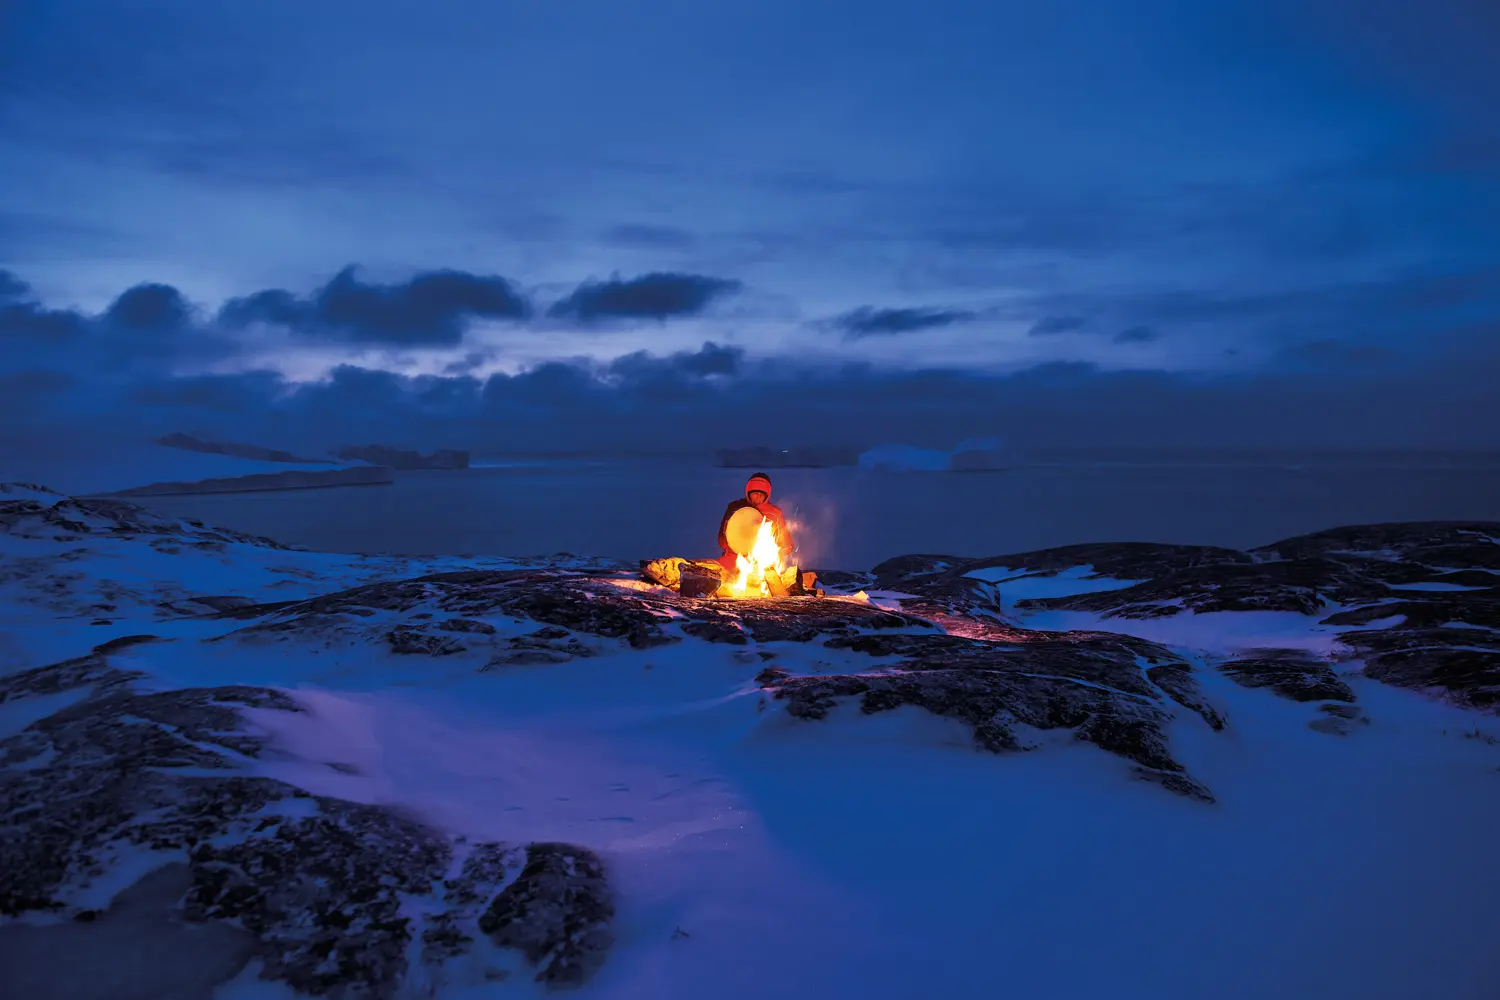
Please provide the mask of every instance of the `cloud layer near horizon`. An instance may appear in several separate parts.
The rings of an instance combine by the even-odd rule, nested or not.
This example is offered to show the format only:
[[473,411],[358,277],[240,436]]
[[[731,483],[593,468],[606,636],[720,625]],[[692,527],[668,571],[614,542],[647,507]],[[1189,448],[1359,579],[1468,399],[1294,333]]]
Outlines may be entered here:
[[[997,373],[937,367],[890,368],[838,355],[798,358],[711,340],[689,350],[625,353],[609,359],[557,358],[508,373],[408,375],[373,362],[333,364],[326,377],[299,380],[260,364],[266,327],[284,328],[280,352],[324,350],[333,346],[433,347],[474,354],[469,320],[517,323],[527,337],[549,337],[547,310],[507,280],[448,270],[423,271],[403,283],[367,284],[349,268],[307,296],[271,289],[232,299],[217,311],[196,306],[171,286],[153,282],[124,290],[99,314],[48,308],[17,275],[0,271],[0,466],[98,454],[173,431],[303,450],[359,439],[419,447],[465,447],[482,454],[561,452],[628,455],[696,453],[742,444],[867,446],[894,441],[945,448],[967,435],[998,434],[1025,448],[1500,448],[1500,395],[1492,391],[1500,366],[1495,325],[1479,322],[1453,336],[1459,349],[1412,364],[1384,365],[1380,353],[1333,338],[1309,342],[1261,367],[1221,374],[1102,368],[1088,363],[1050,362]],[[662,293],[664,274],[641,285],[584,283],[570,297],[593,297],[593,316],[652,321],[702,309],[739,286],[682,275],[682,295]],[[874,309],[844,319],[834,332],[867,326],[905,337],[966,319]],[[1084,335],[1072,322],[1058,323],[1041,340]],[[1125,329],[1114,337],[1150,343],[1153,331]]]

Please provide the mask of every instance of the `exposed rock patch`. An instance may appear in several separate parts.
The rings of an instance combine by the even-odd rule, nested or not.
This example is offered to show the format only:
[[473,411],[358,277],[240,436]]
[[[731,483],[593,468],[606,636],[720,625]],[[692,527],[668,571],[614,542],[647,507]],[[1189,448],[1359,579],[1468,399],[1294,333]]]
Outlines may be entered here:
[[1249,688],[1268,688],[1282,697],[1301,702],[1316,701],[1331,701],[1352,703],[1356,700],[1353,691],[1335,675],[1331,664],[1302,650],[1290,649],[1258,649],[1219,665],[1219,669],[1241,686]]
[[103,498],[69,498],[50,504],[32,500],[0,501],[0,531],[30,538],[69,541],[92,535],[133,536],[172,536],[183,543],[204,547],[222,546],[232,542],[292,552],[294,548],[270,539],[206,525],[199,520],[168,517],[122,500]]
[[[0,911],[11,916],[41,909],[91,919],[95,911],[78,908],[79,895],[133,853],[149,852],[186,867],[187,878],[178,891],[185,920],[232,923],[253,935],[253,954],[263,962],[263,974],[311,995],[355,995],[393,999],[409,970],[410,943],[420,934],[423,959],[435,963],[466,950],[477,933],[481,909],[505,898],[517,905],[500,906],[499,939],[538,963],[544,980],[578,982],[597,968],[609,946],[608,884],[601,862],[583,849],[549,844],[541,856],[569,859],[545,864],[524,894],[503,897],[505,849],[489,844],[470,849],[456,878],[448,876],[459,853],[452,839],[395,810],[309,794],[282,782],[237,774],[243,761],[261,755],[264,738],[246,729],[240,711],[245,707],[297,712],[300,707],[282,692],[246,686],[137,693],[128,686],[136,676],[109,666],[106,654],[95,654],[6,678],[5,697],[14,699],[87,688],[92,693],[0,743]],[[412,917],[403,902],[416,896],[431,900]]]
[[1464,706],[1491,712],[1500,712],[1500,633],[1486,629],[1453,627],[1449,628],[1407,629],[1394,628],[1344,633],[1340,640],[1341,644],[1364,663],[1364,673],[1369,677],[1400,687],[1439,692],[1449,699]]
[[1310,729],[1331,735],[1346,736],[1356,731],[1359,727],[1369,725],[1370,719],[1354,705],[1331,703],[1319,706],[1320,717],[1308,723]]
[[552,985],[579,985],[597,971],[614,940],[610,925],[616,911],[601,860],[591,852],[568,844],[538,843],[527,847],[525,866],[518,878],[499,893],[479,919],[478,928],[500,946],[519,949],[530,964],[540,967],[535,980]]
[[[1168,698],[1193,707],[1214,728],[1223,728],[1222,718],[1198,692],[1187,663],[1164,648],[1143,641],[1099,633],[1059,635],[1035,632],[1030,642],[1006,644],[942,635],[872,635],[830,638],[824,645],[895,659],[868,672],[795,677],[783,668],[766,668],[757,679],[799,719],[824,719],[839,700],[858,697],[861,710],[868,714],[910,705],[969,724],[978,747],[994,752],[1030,749],[1018,726],[1041,730],[1068,729],[1078,738],[1138,764],[1138,775],[1186,795],[1212,802],[1212,794],[1172,757],[1163,728],[1172,715]],[[1158,674],[1177,695],[1158,688],[1145,671],[1154,666],[1175,668]]]
[[[992,584],[965,575],[1001,566],[1027,576],[1052,575],[1088,566],[1077,594],[1019,599],[1011,605],[1020,613],[1065,610],[1123,619],[1170,618],[1187,612],[1274,611],[1321,617],[1325,625],[1358,626],[1392,620],[1385,628],[1346,633],[1341,640],[1348,656],[1365,658],[1367,675],[1387,683],[1435,692],[1464,705],[1494,711],[1500,694],[1500,606],[1500,522],[1417,522],[1344,527],[1292,538],[1244,552],[1212,547],[1126,543],[1078,545],[978,559],[933,555],[904,556],[880,564],[871,575],[876,586],[918,596],[902,602],[903,610],[928,617],[953,632],[980,638],[999,636],[1010,624],[998,609],[1007,583]],[[1349,697],[1342,682],[1284,657],[1273,681],[1265,663],[1240,664],[1238,681],[1252,683],[1254,673],[1285,696],[1304,689],[1310,698]],[[1092,590],[1088,581],[1101,577],[1142,582],[1110,590]]]

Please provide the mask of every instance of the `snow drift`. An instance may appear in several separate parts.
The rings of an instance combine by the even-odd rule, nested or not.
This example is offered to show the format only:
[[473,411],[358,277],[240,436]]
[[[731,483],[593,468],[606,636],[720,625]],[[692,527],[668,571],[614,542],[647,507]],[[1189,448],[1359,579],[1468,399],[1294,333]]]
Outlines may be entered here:
[[605,560],[381,559],[310,552],[115,501],[68,498],[34,485],[0,489],[0,812],[0,995],[102,995],[111,981],[146,995],[263,999],[303,994],[458,1000],[569,984],[581,998],[948,997],[1145,998],[1169,1000],[1492,998],[1500,884],[1500,639],[1500,524],[1389,525],[1324,532],[1246,552],[1199,546],[1095,544],[978,559],[903,555],[865,572],[823,573],[831,596],[780,601],[693,602]]

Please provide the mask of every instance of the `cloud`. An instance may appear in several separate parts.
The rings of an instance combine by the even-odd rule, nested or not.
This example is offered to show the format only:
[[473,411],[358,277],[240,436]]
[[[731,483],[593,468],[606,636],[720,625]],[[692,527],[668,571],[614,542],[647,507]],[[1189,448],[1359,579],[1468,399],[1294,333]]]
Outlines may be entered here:
[[264,411],[289,391],[289,386],[279,374],[261,371],[224,375],[207,375],[147,380],[132,388],[128,396],[129,402],[147,405],[198,410],[226,414],[254,414]]
[[1352,365],[1365,365],[1382,361],[1391,357],[1392,351],[1377,345],[1357,344],[1336,338],[1324,338],[1291,345],[1282,352],[1282,356],[1296,364],[1319,368],[1340,368]]
[[1082,318],[1074,316],[1047,316],[1035,322],[1028,332],[1028,336],[1046,336],[1078,331],[1085,326],[1085,322]]
[[1492,448],[1500,446],[1500,398],[1492,391],[1500,360],[1493,349],[1419,367],[1351,363],[1361,355],[1327,346],[1308,347],[1307,354],[1335,360],[1303,363],[1281,372],[1206,376],[1153,371],[1108,371],[1086,363],[1060,361],[1006,374],[945,370],[895,371],[866,364],[816,365],[785,359],[751,358],[734,348],[707,342],[696,350],[661,355],[639,352],[605,363],[585,359],[550,361],[514,374],[414,377],[345,364],[320,381],[295,382],[269,372],[186,377],[152,373],[129,381],[37,374],[0,377],[0,390],[14,389],[0,413],[0,432],[11,476],[24,471],[24,458],[52,460],[114,441],[139,443],[175,430],[308,452],[355,440],[383,441],[406,447],[465,447],[482,454],[687,455],[702,459],[753,430],[754,439],[774,444],[868,446],[889,441],[948,448],[965,437],[998,433],[1024,451],[1054,448],[1270,448],[1367,447]]
[[443,373],[447,375],[466,375],[493,361],[495,357],[495,352],[487,350],[467,352],[460,358],[449,363],[443,368]]
[[949,326],[974,320],[978,314],[964,310],[920,308],[877,308],[865,306],[835,317],[825,324],[842,331],[845,342],[850,342],[876,336],[890,336]]
[[691,375],[703,377],[717,375],[735,375],[742,369],[745,358],[745,352],[739,348],[721,346],[713,342],[705,342],[699,351],[678,353],[672,356],[672,362],[681,370]]
[[1136,344],[1152,342],[1159,339],[1160,334],[1155,328],[1143,325],[1136,325],[1120,331],[1112,337],[1112,341],[1117,344]]
[[400,346],[457,346],[462,340],[466,321],[475,318],[517,321],[531,317],[531,302],[506,279],[447,269],[423,272],[400,284],[377,284],[360,281],[353,264],[305,299],[283,289],[270,289],[228,301],[219,312],[220,322],[231,328],[243,328],[257,323],[286,327],[305,334],[334,337],[365,344]]
[[135,332],[180,330],[189,324],[191,310],[186,300],[175,287],[157,283],[143,283],[126,290],[109,306],[105,314],[106,321],[122,329]]
[[0,302],[32,299],[32,290],[28,284],[8,270],[0,269]]
[[683,273],[653,272],[634,279],[623,280],[617,277],[606,281],[592,281],[581,284],[569,295],[549,308],[548,316],[560,319],[570,319],[587,323],[610,319],[664,321],[671,318],[699,315],[718,299],[740,291],[743,286],[737,281]]
[[0,367],[8,357],[18,362],[23,359],[18,352],[31,352],[74,343],[85,334],[89,323],[84,316],[71,310],[50,310],[37,302],[30,286],[10,271],[0,269],[0,345],[8,345],[8,350],[0,350]]
[[688,231],[674,227],[648,224],[618,224],[605,231],[602,238],[607,245],[656,249],[689,249],[697,243],[696,237]]

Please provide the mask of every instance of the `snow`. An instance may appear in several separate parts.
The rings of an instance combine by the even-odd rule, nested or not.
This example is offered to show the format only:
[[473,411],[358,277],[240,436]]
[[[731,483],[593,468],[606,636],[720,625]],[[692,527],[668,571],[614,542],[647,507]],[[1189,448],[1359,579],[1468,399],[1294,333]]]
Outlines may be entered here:
[[[579,998],[745,999],[984,997],[1263,1000],[1268,997],[1490,1000],[1497,970],[1493,944],[1500,932],[1500,748],[1465,732],[1500,734],[1500,724],[1345,672],[1372,724],[1343,739],[1308,729],[1316,709],[1235,685],[1211,668],[1200,672],[1207,695],[1227,710],[1229,729],[1215,734],[1195,714],[1182,713],[1170,734],[1179,759],[1220,797],[1209,807],[1130,779],[1123,761],[1070,739],[1029,754],[979,754],[964,726],[908,707],[868,717],[846,704],[821,723],[793,721],[752,682],[764,662],[734,647],[692,641],[646,651],[600,643],[598,656],[556,665],[478,671],[473,657],[396,657],[373,645],[296,638],[275,646],[208,640],[248,624],[228,619],[160,620],[154,600],[162,590],[288,599],[388,576],[511,561],[366,559],[232,544],[223,552],[158,553],[140,540],[84,538],[88,552],[69,564],[77,592],[91,596],[108,580],[127,593],[108,628],[39,613],[23,580],[0,587],[0,625],[20,661],[80,655],[109,638],[146,631],[171,639],[115,653],[115,666],[147,672],[150,686],[256,683],[290,690],[307,713],[247,712],[275,749],[244,767],[318,793],[405,807],[448,831],[513,843],[560,839],[601,851],[619,894],[615,950]],[[1066,611],[1024,615],[1028,628],[1101,628],[1165,642],[1200,660],[1256,645],[1328,650],[1340,630],[1296,614],[1244,611],[1135,621]],[[409,993],[447,999],[539,994],[527,970],[481,947]],[[1044,577],[991,568],[971,575],[998,583],[1008,600],[1126,587],[1135,581],[1092,579],[1087,566]],[[777,663],[807,673],[871,667],[871,657],[812,644],[771,644]],[[250,966],[216,992],[220,1000],[268,1000],[292,995]],[[0,732],[11,731],[67,703],[72,694],[0,705]],[[136,854],[91,889],[91,901],[125,885],[159,859]],[[0,535],[0,562],[42,558],[56,544]],[[484,981],[486,966],[515,969],[502,984]],[[883,605],[898,606],[903,594],[871,593]],[[491,619],[501,630],[532,625]]]
[[1027,570],[1002,567],[986,567],[967,572],[966,577],[996,584],[996,591],[1003,607],[1014,606],[1015,602],[1026,599],[1073,596],[1090,593],[1124,589],[1146,581],[1140,580],[1125,580],[1095,575],[1092,564],[1084,564],[1050,574],[1033,573]]
[[1319,625],[1319,621],[1337,609],[1333,609],[1323,615],[1306,616],[1291,612],[1267,611],[1180,613],[1171,617],[1138,619],[1104,616],[1090,612],[1048,611],[1023,614],[1021,620],[1025,627],[1058,631],[1077,630],[1107,631],[1130,635],[1167,645],[1219,656],[1231,655],[1252,648],[1300,649],[1319,654],[1330,654],[1336,637],[1354,627]]
[[1490,588],[1478,586],[1469,586],[1439,581],[1429,581],[1405,584],[1392,584],[1390,589],[1398,591],[1462,591],[1485,590]]
[[[486,838],[567,840],[598,848],[610,859],[622,900],[617,949],[586,995],[597,997],[763,997],[771,974],[777,996],[984,996],[997,968],[1014,995],[1060,997],[1488,997],[1493,894],[1500,889],[1500,869],[1487,845],[1500,833],[1493,748],[1455,735],[1471,717],[1365,682],[1359,696],[1379,722],[1347,741],[1308,731],[1309,709],[1219,681],[1212,693],[1230,704],[1234,730],[1227,738],[1190,719],[1179,723],[1188,766],[1224,795],[1209,810],[1122,779],[1122,766],[1094,748],[1070,745],[1007,758],[974,754],[962,726],[909,709],[866,718],[850,705],[823,724],[799,724],[767,709],[728,650],[687,646],[626,654],[553,670],[490,674],[439,687],[358,693],[303,691],[312,715],[280,716],[284,759],[267,770],[318,792],[407,806],[448,829]],[[361,769],[353,779],[316,763],[335,755]]]

